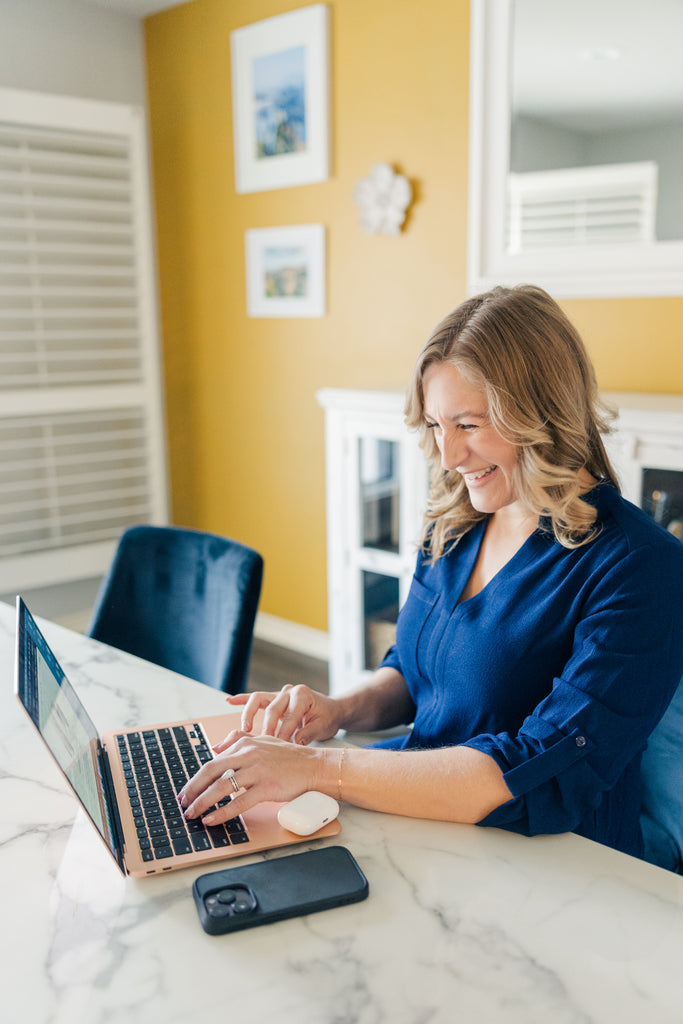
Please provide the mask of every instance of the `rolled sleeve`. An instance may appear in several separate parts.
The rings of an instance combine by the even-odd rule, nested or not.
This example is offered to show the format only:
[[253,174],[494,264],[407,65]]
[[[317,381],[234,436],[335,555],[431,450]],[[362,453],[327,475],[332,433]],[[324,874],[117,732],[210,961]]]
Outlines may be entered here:
[[[577,830],[599,808],[606,793],[621,784],[622,790],[615,802],[633,814],[639,800],[637,766],[644,746],[671,699],[683,669],[680,602],[663,585],[659,593],[643,586],[643,564],[648,562],[648,572],[657,571],[657,556],[641,549],[624,560],[613,574],[608,573],[587,601],[585,613],[576,630],[573,653],[549,694],[524,721],[517,733],[480,734],[463,743],[489,755],[497,762],[513,798],[482,820],[481,825],[498,826],[529,835]],[[662,581],[671,578],[662,565]],[[603,808],[605,815],[622,812]]]
[[384,657],[379,666],[379,668],[386,667],[392,668],[403,674],[402,672],[400,660],[395,645],[393,645],[387,652]]
[[591,737],[576,727],[565,736],[541,720],[526,723],[520,734],[481,735],[463,744],[480,750],[493,758],[503,773],[503,779],[514,797],[482,820],[479,824],[510,828],[528,835],[572,831],[599,801],[601,792],[609,786],[597,777],[589,758],[597,746]]

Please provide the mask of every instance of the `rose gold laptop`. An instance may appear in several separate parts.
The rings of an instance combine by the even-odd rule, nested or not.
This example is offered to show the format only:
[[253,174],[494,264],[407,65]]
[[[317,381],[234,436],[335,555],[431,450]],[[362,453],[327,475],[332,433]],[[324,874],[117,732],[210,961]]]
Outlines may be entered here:
[[263,803],[223,826],[208,829],[199,822],[185,822],[175,795],[185,783],[212,755],[211,746],[240,724],[240,713],[106,732],[100,736],[22,599],[18,596],[15,669],[15,693],[122,873],[143,877],[337,834],[342,829],[337,819],[305,839],[282,828],[276,818],[281,803]]

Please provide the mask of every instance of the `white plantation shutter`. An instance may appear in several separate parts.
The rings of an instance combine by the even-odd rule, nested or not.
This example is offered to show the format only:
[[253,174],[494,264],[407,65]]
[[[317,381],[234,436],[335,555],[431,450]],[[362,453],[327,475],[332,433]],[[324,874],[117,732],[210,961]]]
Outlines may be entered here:
[[116,539],[128,524],[166,521],[166,483],[151,246],[151,224],[144,127],[140,111],[122,106],[0,89],[0,592],[97,575],[109,562]]
[[508,175],[509,211],[508,235],[509,251],[518,253],[540,248],[628,243],[650,243],[654,241],[658,175],[656,164],[648,162],[633,164],[617,164]]

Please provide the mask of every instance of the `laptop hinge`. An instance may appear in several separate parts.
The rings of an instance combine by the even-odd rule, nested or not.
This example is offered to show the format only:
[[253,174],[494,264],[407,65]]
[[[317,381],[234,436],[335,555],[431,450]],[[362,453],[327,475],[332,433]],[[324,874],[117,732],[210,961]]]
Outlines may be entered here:
[[98,758],[101,776],[106,796],[106,807],[114,844],[114,850],[117,862],[122,872],[127,875],[124,858],[124,847],[123,830],[118,808],[108,755],[106,750],[98,738]]

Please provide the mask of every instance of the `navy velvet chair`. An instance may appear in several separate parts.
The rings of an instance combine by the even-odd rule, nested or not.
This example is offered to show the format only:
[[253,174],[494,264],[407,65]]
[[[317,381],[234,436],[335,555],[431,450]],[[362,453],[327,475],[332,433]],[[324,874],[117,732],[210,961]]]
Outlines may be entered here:
[[93,638],[228,693],[245,690],[254,624],[262,584],[263,560],[257,552],[233,540],[195,530],[172,527],[134,526],[123,532],[109,570],[100,587],[87,633]]
[[645,859],[657,865],[683,874],[683,680],[681,680],[667,711],[650,737],[641,762],[643,789],[641,824],[645,845]]

